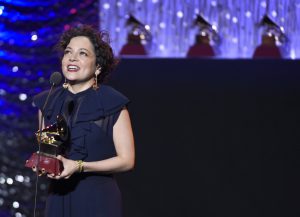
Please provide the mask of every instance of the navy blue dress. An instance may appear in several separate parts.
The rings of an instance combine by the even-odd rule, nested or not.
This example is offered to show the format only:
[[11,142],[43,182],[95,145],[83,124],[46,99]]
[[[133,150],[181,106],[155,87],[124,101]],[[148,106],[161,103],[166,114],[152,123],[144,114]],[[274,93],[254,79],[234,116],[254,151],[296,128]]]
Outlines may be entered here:
[[[113,141],[113,127],[122,109],[128,104],[129,100],[123,95],[111,87],[106,85],[102,85],[97,91],[91,88],[77,94],[73,94],[67,90],[60,87],[54,90],[49,99],[48,105],[43,113],[45,120],[45,125],[47,126],[55,122],[58,114],[63,115],[67,121],[70,132],[70,139],[67,145],[68,149],[65,156],[70,159],[87,161],[85,162],[98,161],[116,156],[116,153]],[[82,173],[74,173],[69,179],[59,180],[50,180],[49,189],[46,207],[46,217],[122,217],[121,195],[117,184],[112,174],[88,172]],[[48,92],[46,91],[34,97],[34,103],[40,110],[43,106]]]

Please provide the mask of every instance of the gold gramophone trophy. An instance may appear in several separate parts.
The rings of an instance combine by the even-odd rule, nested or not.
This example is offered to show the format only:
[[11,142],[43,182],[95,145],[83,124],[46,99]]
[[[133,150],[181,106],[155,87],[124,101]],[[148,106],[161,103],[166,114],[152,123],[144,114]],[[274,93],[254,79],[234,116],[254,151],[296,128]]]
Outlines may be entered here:
[[42,131],[38,130],[35,134],[37,139],[39,143],[39,151],[33,153],[31,157],[27,160],[25,166],[31,168],[35,171],[38,171],[39,175],[50,173],[48,174],[60,175],[63,168],[62,163],[55,157],[58,155],[63,155],[67,146],[64,144],[68,139],[68,127],[66,122],[62,115],[58,115],[55,123],[41,130]]

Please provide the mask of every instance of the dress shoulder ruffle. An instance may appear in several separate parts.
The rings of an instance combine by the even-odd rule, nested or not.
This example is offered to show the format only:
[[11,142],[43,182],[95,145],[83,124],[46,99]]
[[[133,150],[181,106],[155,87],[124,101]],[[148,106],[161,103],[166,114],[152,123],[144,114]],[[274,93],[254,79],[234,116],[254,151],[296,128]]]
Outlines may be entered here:
[[[92,120],[96,120],[110,115],[118,112],[128,105],[129,99],[121,93],[113,88],[107,85],[102,85],[98,90],[94,90],[91,88],[87,90],[88,92],[81,103],[75,122],[84,122]],[[46,119],[50,121],[54,121],[57,115],[61,113],[62,106],[68,94],[67,90],[61,87],[54,89],[49,98],[43,114]],[[49,90],[42,92],[34,97],[33,100],[34,105],[38,107],[41,111],[44,105],[49,92]]]
[[77,122],[87,121],[92,120],[97,120],[101,118],[101,117],[105,117],[113,114],[120,111],[121,110],[129,103],[129,99],[125,96],[113,88],[109,86],[105,85],[103,85],[96,91],[91,89],[91,91],[83,100],[80,107],[76,121]]

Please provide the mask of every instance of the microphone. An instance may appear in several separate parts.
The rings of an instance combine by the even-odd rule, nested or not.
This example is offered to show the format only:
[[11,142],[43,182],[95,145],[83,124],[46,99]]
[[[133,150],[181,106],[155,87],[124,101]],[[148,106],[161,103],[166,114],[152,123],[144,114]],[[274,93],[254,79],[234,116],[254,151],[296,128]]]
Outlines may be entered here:
[[52,86],[56,86],[57,85],[61,82],[62,78],[62,77],[61,73],[57,72],[53,72],[51,76],[50,77],[50,83]]
[[49,98],[49,97],[51,94],[54,86],[56,86],[61,82],[62,78],[62,77],[61,73],[57,72],[53,72],[50,77],[50,80],[51,88],[48,94],[45,102],[43,107],[41,111],[43,112],[41,113],[43,113],[47,105]]

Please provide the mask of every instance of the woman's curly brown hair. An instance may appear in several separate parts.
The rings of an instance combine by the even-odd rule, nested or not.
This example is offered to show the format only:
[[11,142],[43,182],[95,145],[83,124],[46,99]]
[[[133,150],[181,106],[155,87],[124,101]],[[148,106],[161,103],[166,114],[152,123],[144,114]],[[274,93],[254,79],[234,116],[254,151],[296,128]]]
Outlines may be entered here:
[[98,78],[98,83],[101,83],[106,80],[117,64],[119,62],[115,58],[111,47],[109,44],[109,33],[102,31],[98,31],[92,27],[88,25],[78,25],[78,26],[71,28],[67,30],[63,33],[57,46],[58,50],[64,51],[70,42],[72,38],[79,36],[84,36],[88,38],[91,42],[94,48],[96,56],[96,66],[101,66],[101,72]]

